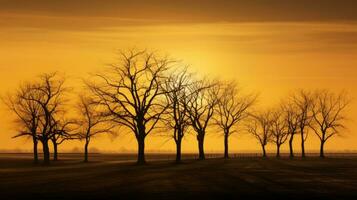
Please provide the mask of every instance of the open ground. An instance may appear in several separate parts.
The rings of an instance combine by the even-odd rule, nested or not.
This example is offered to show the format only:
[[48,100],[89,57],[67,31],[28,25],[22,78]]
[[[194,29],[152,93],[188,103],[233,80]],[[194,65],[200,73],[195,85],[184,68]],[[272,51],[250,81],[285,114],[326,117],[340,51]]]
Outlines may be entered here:
[[317,199],[357,199],[357,158],[348,156],[322,159],[315,157],[309,157],[305,159],[273,158],[262,159],[252,156],[228,159],[213,158],[202,161],[198,161],[187,155],[185,160],[179,164],[169,161],[171,155],[149,155],[147,165],[136,165],[134,155],[100,154],[91,154],[91,163],[81,163],[81,154],[71,154],[61,155],[61,160],[53,163],[49,166],[31,164],[31,155],[23,154],[1,154],[0,159],[0,189],[1,199],[17,199],[21,198],[42,199],[102,199],[125,198],[162,199],[215,199],[219,198],[238,199],[249,199],[262,197],[266,198],[270,197],[282,199]]

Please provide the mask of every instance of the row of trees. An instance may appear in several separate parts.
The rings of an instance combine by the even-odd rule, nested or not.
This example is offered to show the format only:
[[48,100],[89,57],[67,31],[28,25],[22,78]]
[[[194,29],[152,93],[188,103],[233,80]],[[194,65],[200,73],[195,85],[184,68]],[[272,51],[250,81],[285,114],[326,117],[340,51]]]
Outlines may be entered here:
[[120,54],[119,62],[113,64],[104,72],[92,75],[90,81],[83,81],[88,91],[80,95],[75,107],[76,113],[75,117],[69,118],[68,110],[72,110],[68,103],[69,89],[64,86],[65,80],[55,73],[41,75],[37,81],[21,85],[17,91],[10,93],[3,99],[7,106],[17,117],[19,132],[15,137],[30,137],[34,145],[34,161],[38,163],[37,144],[41,141],[44,158],[44,163],[48,164],[50,160],[49,142],[52,142],[54,149],[54,160],[57,160],[57,146],[67,140],[79,139],[84,141],[84,160],[88,162],[88,147],[91,140],[96,134],[115,134],[119,128],[125,128],[136,137],[138,145],[138,155],[137,162],[141,164],[145,163],[145,137],[154,132],[164,132],[175,140],[177,152],[176,161],[181,161],[181,148],[182,140],[190,128],[195,133],[198,144],[199,159],[205,159],[204,144],[207,128],[211,125],[218,126],[224,137],[224,157],[228,159],[228,144],[229,136],[237,132],[239,125],[246,127],[247,131],[257,138],[262,147],[264,156],[266,156],[265,147],[270,141],[277,145],[277,156],[280,156],[280,146],[289,139],[290,155],[294,156],[292,143],[295,135],[300,134],[302,142],[302,155],[305,156],[304,142],[306,141],[308,130],[313,130],[321,142],[321,157],[324,157],[323,148],[326,141],[340,131],[343,126],[345,108],[348,104],[348,99],[344,93],[337,95],[328,91],[307,92],[302,90],[290,97],[277,108],[265,111],[255,112],[251,109],[256,101],[258,95],[242,93],[235,82],[226,82],[204,78],[200,79],[188,72],[187,67],[183,68],[177,67],[178,63],[166,57],[161,57],[153,53],[145,51],[129,51]]
[[294,157],[293,142],[295,135],[300,135],[301,141],[301,153],[302,157],[305,157],[305,142],[308,136],[308,132],[311,131],[317,136],[320,141],[320,157],[324,157],[324,146],[327,140],[336,135],[340,134],[341,130],[345,129],[344,123],[346,119],[345,114],[346,108],[349,103],[349,99],[344,91],[339,94],[333,93],[327,90],[317,90],[313,92],[304,90],[300,90],[290,96],[276,108],[259,112],[251,113],[249,122],[246,125],[247,131],[257,138],[262,148],[263,156],[266,157],[265,146],[270,142],[276,145],[277,153],[276,152],[277,157],[280,157],[280,149],[281,145],[288,141],[290,153],[290,157]]

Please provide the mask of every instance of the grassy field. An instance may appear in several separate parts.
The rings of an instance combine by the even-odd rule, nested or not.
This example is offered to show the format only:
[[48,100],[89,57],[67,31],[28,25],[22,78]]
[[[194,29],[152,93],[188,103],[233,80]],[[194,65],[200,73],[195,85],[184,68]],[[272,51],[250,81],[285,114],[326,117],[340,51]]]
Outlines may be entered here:
[[91,156],[92,162],[86,164],[79,161],[82,155],[74,154],[61,155],[61,160],[53,163],[49,166],[35,165],[31,164],[31,154],[2,154],[0,158],[0,199],[106,199],[121,198],[166,199],[246,199],[273,197],[279,199],[357,199],[357,158],[331,158],[321,159],[317,158],[297,159],[293,160],[283,159],[238,158],[226,160],[216,158],[203,161],[188,159],[181,164],[176,164],[171,161],[167,161],[169,155],[149,155],[151,162],[144,166],[136,166],[133,155],[97,154]]

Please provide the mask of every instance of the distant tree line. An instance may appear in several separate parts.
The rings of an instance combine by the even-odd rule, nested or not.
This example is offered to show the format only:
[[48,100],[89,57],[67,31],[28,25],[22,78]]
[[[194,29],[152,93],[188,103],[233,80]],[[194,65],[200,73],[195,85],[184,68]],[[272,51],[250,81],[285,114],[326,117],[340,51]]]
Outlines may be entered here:
[[280,158],[280,148],[287,140],[289,143],[290,157],[294,157],[293,144],[294,135],[300,135],[301,139],[301,153],[302,157],[306,157],[305,150],[305,142],[307,139],[309,131],[311,131],[317,136],[320,141],[320,157],[325,157],[324,152],[324,146],[327,140],[340,133],[345,128],[344,123],[346,119],[345,114],[346,108],[349,103],[349,99],[346,93],[342,92],[338,94],[333,93],[327,90],[319,90],[313,91],[299,90],[288,97],[276,108],[259,112],[251,113],[246,125],[247,131],[257,138],[262,147],[263,153],[263,157],[266,157],[265,147],[270,141],[276,145],[276,156]]
[[[324,157],[324,146],[327,140],[340,133],[345,128],[345,112],[350,100],[344,91],[338,94],[325,90],[308,91],[304,90],[299,90],[288,96],[277,107],[270,109],[255,111],[254,106],[258,97],[255,93],[247,94],[243,93],[235,81],[228,82],[199,77],[189,72],[188,67],[181,67],[178,61],[146,51],[132,51],[121,52],[118,63],[114,63],[100,73],[92,75],[90,79],[83,82],[87,90],[78,95],[77,105],[71,105],[68,98],[71,91],[65,84],[65,79],[57,73],[46,73],[39,76],[36,80],[22,84],[17,90],[13,91],[2,97],[3,101],[11,112],[16,115],[17,133],[13,138],[24,137],[31,138],[33,144],[34,162],[38,163],[38,143],[42,143],[43,159],[45,164],[50,164],[50,153],[49,142],[53,147],[53,160],[57,160],[58,145],[68,140],[84,140],[84,161],[88,163],[88,147],[92,139],[99,134],[114,134],[124,127],[136,138],[138,147],[137,160],[139,164],[145,163],[145,137],[154,132],[162,132],[166,135],[172,137],[176,145],[176,161],[181,162],[181,144],[188,131],[192,130],[195,134],[198,146],[199,159],[205,159],[204,142],[208,126],[218,127],[224,139],[224,158],[229,158],[229,138],[232,134],[236,134],[240,127],[246,129],[261,145],[263,157],[267,156],[265,147],[269,143],[275,144],[277,151],[276,156],[280,158],[280,148],[284,143],[289,142],[290,157],[294,157],[293,140],[298,135],[301,139],[301,154],[305,158],[305,142],[308,137],[308,133],[312,131],[320,140],[320,157]],[[75,110],[77,115],[70,117],[68,110]]]

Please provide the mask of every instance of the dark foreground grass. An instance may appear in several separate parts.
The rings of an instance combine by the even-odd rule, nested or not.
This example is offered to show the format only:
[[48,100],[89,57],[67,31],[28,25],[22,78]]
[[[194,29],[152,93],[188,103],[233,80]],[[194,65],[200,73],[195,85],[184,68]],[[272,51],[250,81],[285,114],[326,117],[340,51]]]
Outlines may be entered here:
[[324,159],[312,158],[291,160],[287,159],[232,159],[228,160],[218,159],[212,159],[203,161],[187,160],[180,164],[176,164],[170,161],[153,161],[144,166],[138,166],[134,163],[125,163],[105,161],[98,161],[87,164],[71,160],[62,160],[47,167],[43,166],[35,166],[30,164],[30,160],[24,158],[20,159],[0,158],[0,199],[132,199],[136,198],[145,199],[254,199],[258,198],[289,199],[357,199],[357,158],[328,158]]

